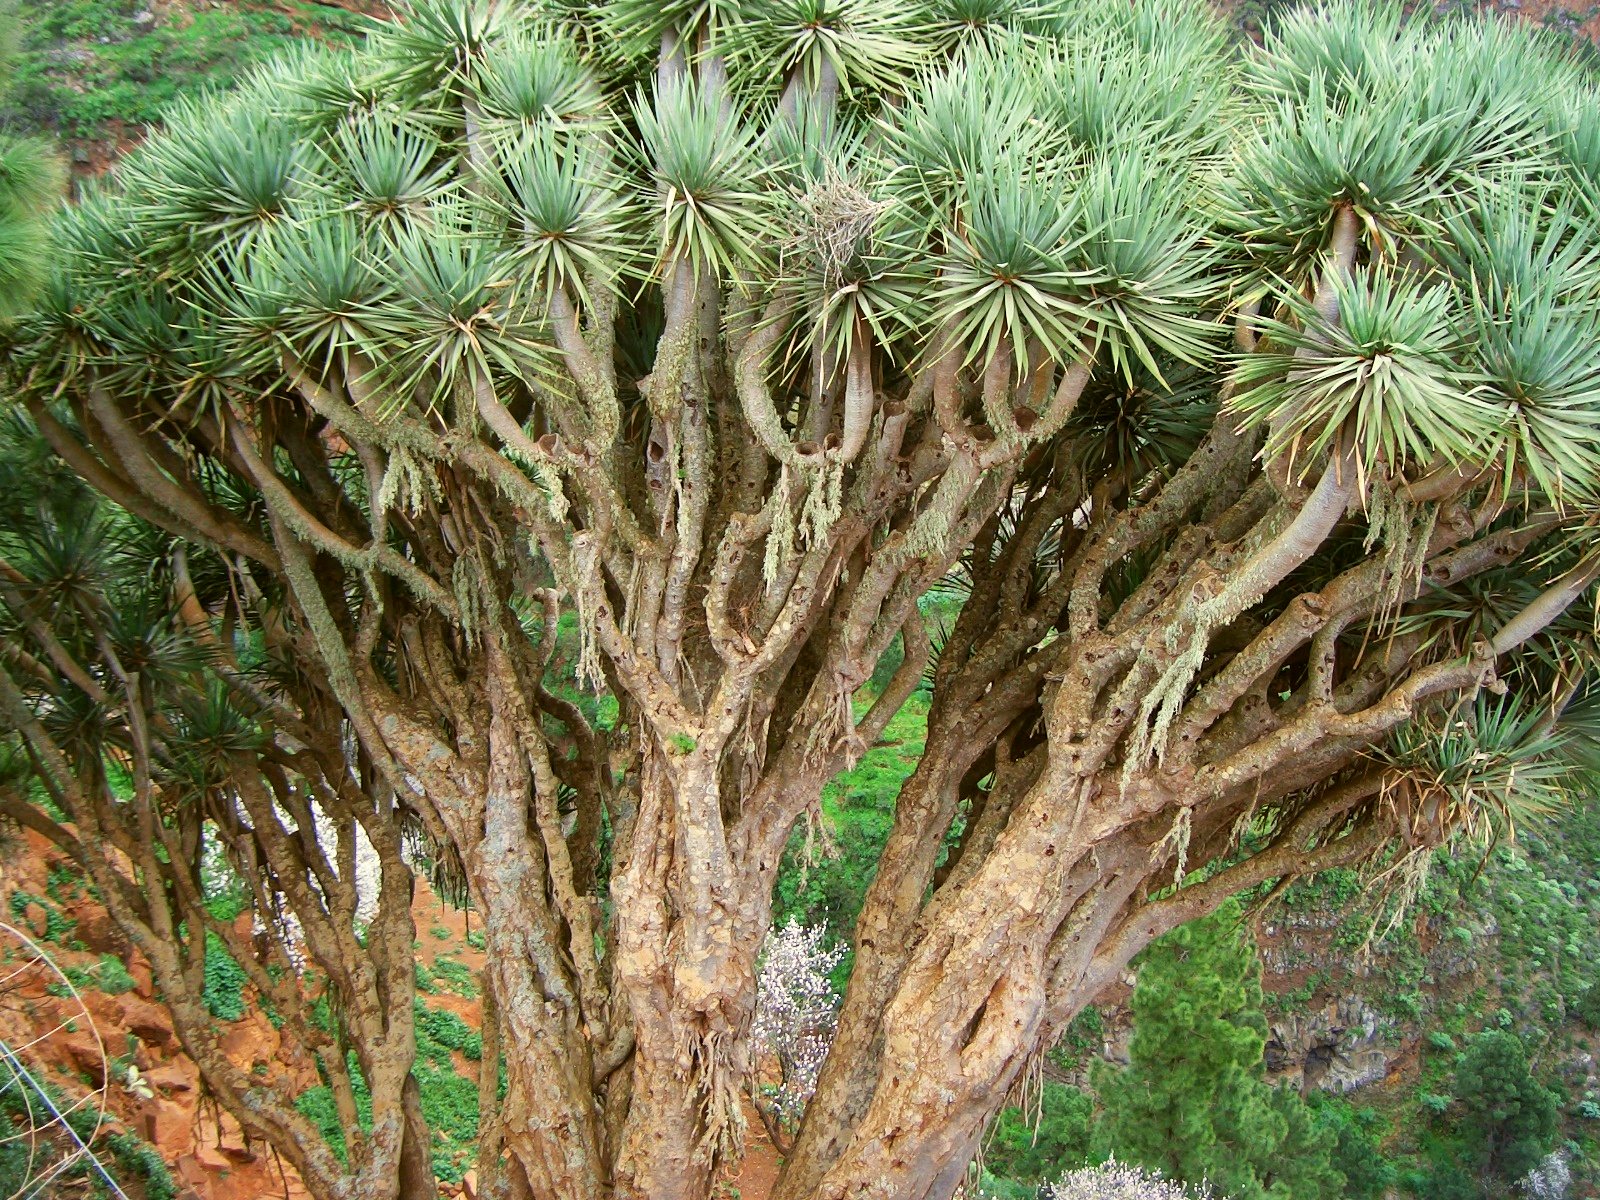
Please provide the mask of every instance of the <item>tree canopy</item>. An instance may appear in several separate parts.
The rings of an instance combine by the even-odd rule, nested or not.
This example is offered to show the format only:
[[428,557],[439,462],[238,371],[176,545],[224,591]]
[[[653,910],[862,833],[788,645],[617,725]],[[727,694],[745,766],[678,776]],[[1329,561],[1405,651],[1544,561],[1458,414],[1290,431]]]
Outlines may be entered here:
[[1492,1028],[1474,1037],[1460,1058],[1455,1085],[1462,1111],[1461,1129],[1466,1138],[1472,1163],[1479,1169],[1485,1189],[1519,1183],[1542,1162],[1556,1138],[1559,1097],[1532,1077],[1526,1049],[1514,1033]]
[[1234,1200],[1333,1200],[1344,1195],[1344,1179],[1329,1163],[1335,1137],[1314,1126],[1305,1102],[1285,1085],[1274,1087],[1265,1081],[1264,1053],[1267,1035],[1259,958],[1240,925],[1241,907],[1232,901],[1217,912],[1163,936],[1144,953],[1131,1005],[1135,1023],[1128,1068],[1097,1070],[1095,1091],[1104,1109],[1095,1134],[1103,1152],[1193,1184],[1207,1183]]
[[[778,1190],[780,1198],[949,1197],[995,1113],[1038,1053],[1150,941],[1244,889],[1357,862],[1403,893],[1451,837],[1502,837],[1573,787],[1568,715],[1592,680],[1600,447],[1600,97],[1537,33],[1486,19],[1410,22],[1397,7],[1346,0],[1287,16],[1261,46],[1237,54],[1199,0],[727,0],[413,1],[354,52],[306,48],[227,94],[188,104],[56,224],[48,278],[32,311],[3,327],[19,443],[41,445],[104,500],[63,514],[50,496],[0,542],[5,641],[0,710],[14,734],[0,808],[81,860],[154,973],[211,1093],[324,1196],[427,1195],[427,1124],[415,1097],[409,899],[414,866],[476,907],[489,955],[480,1180],[489,1194],[699,1200],[740,1147],[759,954],[784,845],[915,691],[928,693],[927,735],[861,909],[837,1031]],[[371,1129],[347,1118],[342,1158],[277,1082],[243,1076],[219,1051],[195,996],[214,922],[194,881],[218,848],[251,891],[266,933],[236,956],[324,1072],[346,1118],[369,1096]],[[382,864],[375,918],[356,931],[355,858],[369,844]],[[148,539],[113,561],[93,548],[107,522]],[[936,590],[960,600],[954,624],[931,630],[920,605]],[[284,1012],[323,993],[332,1023]]]

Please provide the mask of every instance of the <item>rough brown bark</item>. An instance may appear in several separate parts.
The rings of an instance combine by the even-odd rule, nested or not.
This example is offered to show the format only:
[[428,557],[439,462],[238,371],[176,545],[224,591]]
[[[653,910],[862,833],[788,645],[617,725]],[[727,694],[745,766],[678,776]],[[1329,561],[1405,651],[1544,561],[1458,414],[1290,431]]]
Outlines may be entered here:
[[[189,634],[226,658],[236,630],[260,641],[270,680],[223,660],[201,672],[247,709],[263,736],[191,797],[153,765],[182,738],[172,710],[95,639],[69,649],[39,613],[20,621],[0,700],[67,822],[0,788],[0,807],[89,864],[114,916],[151,960],[209,1088],[299,1170],[318,1200],[419,1195],[427,1161],[413,1082],[408,843],[460,878],[488,944],[482,1152],[490,1192],[550,1200],[705,1200],[740,1151],[755,981],[780,861],[792,833],[930,675],[927,737],[864,904],[837,1039],[779,1185],[779,1200],[946,1200],[1015,1082],[1091,996],[1153,938],[1236,889],[1371,856],[1398,836],[1414,852],[1451,832],[1436,805],[1374,801],[1390,780],[1370,752],[1400,726],[1483,690],[1594,585],[1597,568],[1579,565],[1466,635],[1438,599],[1502,569],[1577,517],[1545,512],[1501,469],[1356,463],[1352,429],[1296,459],[1237,421],[1225,371],[1196,374],[1219,408],[1203,436],[1105,461],[1130,385],[1094,337],[1070,353],[1032,337],[963,346],[959,319],[940,316],[907,356],[858,315],[848,350],[803,323],[799,301],[769,280],[725,280],[686,246],[664,244],[647,298],[555,271],[517,301],[540,319],[539,373],[475,359],[405,384],[342,334],[305,360],[274,342],[225,398],[184,415],[94,354],[27,404],[56,453],[106,497],[202,549],[224,583],[202,604],[190,578],[174,604]],[[326,1074],[347,1133],[346,1170],[287,1097],[240,1076],[217,1051],[197,999],[207,930],[228,944]],[[207,821],[250,882],[258,912],[287,903],[341,1013],[333,1038],[308,1022],[279,937],[261,957],[204,912],[195,865]],[[128,804],[62,748],[43,718],[56,682],[115,709],[136,785]],[[1341,199],[1298,287],[1321,322],[1337,322],[1334,282],[1389,252]],[[467,99],[449,161],[472,197],[499,185],[484,113]],[[725,63],[666,34],[657,84],[694,78],[726,109]],[[384,864],[377,916],[358,938],[349,868],[358,827]],[[839,79],[785,80],[779,113],[835,115]],[[210,278],[181,265],[139,281],[159,298],[203,310]],[[968,592],[955,626],[933,639],[918,602],[943,585]],[[1234,313],[1239,354],[1259,351],[1263,326],[1254,300]],[[360,1133],[348,1050],[373,1097],[373,1132]],[[0,603],[26,614],[25,584],[0,563]],[[866,685],[898,637],[905,660],[882,691]],[[337,827],[333,847],[313,836],[319,811]],[[1198,864],[1229,865],[1200,884],[1184,877]],[[1380,558],[1351,553],[1371,528]]]

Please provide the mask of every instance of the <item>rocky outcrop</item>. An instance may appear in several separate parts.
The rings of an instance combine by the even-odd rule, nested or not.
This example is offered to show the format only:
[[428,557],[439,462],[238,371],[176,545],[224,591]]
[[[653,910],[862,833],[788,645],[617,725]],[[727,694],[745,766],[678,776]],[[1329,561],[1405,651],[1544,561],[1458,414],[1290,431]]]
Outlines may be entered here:
[[1332,1000],[1322,1007],[1289,1013],[1271,1024],[1265,1053],[1268,1069],[1275,1075],[1302,1088],[1344,1093],[1381,1081],[1388,1075],[1394,1025],[1357,995]]

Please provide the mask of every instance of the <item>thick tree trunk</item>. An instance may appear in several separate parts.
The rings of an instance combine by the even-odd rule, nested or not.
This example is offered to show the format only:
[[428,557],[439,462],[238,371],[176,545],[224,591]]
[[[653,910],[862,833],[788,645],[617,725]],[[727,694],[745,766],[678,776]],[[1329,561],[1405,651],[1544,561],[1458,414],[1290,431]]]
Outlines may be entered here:
[[694,1077],[697,1065],[686,1048],[684,1057],[659,1058],[655,1050],[642,1048],[634,1053],[631,1104],[616,1171],[616,1196],[633,1200],[705,1200],[712,1188],[712,1161],[700,1138],[697,1088]]
[[495,865],[483,867],[484,892],[498,901],[484,913],[489,962],[485,983],[493,990],[508,1087],[498,1111],[504,1145],[516,1158],[536,1194],[584,1200],[604,1196],[608,1176],[600,1118],[592,1083],[592,1048],[576,1024],[579,1019],[573,999],[558,970],[559,953],[551,948],[541,927],[544,905],[529,906],[507,877],[519,871],[519,857],[502,847],[484,856]]
[[702,1200],[710,1194],[717,1170],[738,1154],[744,1133],[741,1097],[749,1072],[748,1036],[755,1003],[755,964],[770,916],[770,886],[763,895],[739,869],[725,837],[716,756],[690,754],[686,762],[649,761],[643,774],[633,850],[612,885],[618,947],[613,970],[631,1011],[634,1039],[629,1106],[620,1141],[615,1181],[617,1195],[632,1200]]
[[1047,1049],[1057,1032],[1093,998],[1083,975],[1102,934],[1148,872],[1144,865],[1123,873],[1112,853],[1103,869],[1062,841],[1062,815],[1046,810],[1009,829],[981,868],[932,917],[884,1013],[875,1088],[848,1141],[811,1194],[821,1200],[873,1197],[885,1200],[947,1200],[957,1186],[985,1130],[1035,1056]]
[[837,1161],[824,1177],[816,1194],[828,1200],[872,1196],[911,1200],[948,1197],[972,1151],[989,1117],[997,1110],[1040,1040],[1045,997],[1045,952],[1055,924],[1068,856],[1056,848],[1051,821],[1009,829],[988,861],[941,913],[920,943],[883,1017],[883,1041],[876,1092]]

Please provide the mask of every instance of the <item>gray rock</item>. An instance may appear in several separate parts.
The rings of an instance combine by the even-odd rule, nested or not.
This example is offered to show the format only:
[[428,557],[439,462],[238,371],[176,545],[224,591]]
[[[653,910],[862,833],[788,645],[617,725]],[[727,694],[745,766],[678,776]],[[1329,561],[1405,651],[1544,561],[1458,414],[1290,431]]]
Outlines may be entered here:
[[1336,1093],[1346,1093],[1382,1080],[1388,1073],[1388,1055],[1384,1044],[1389,1022],[1357,996],[1339,998],[1320,1010],[1285,1015],[1270,1027],[1266,1055],[1268,1069],[1299,1084],[1305,1091],[1313,1088]]

